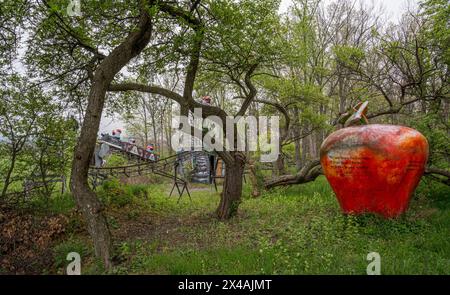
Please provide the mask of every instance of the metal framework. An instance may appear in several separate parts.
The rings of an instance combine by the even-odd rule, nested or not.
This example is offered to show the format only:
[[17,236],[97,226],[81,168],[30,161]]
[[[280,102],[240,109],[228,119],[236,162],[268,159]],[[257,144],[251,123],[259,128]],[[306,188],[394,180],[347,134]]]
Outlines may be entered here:
[[[125,166],[103,167],[99,167],[91,166],[89,172],[90,181],[94,189],[105,180],[109,177],[123,175],[127,177],[132,177],[153,174],[159,175],[163,177],[171,179],[173,182],[172,188],[169,196],[171,197],[176,188],[179,195],[178,202],[179,202],[185,191],[191,200],[191,196],[187,184],[189,183],[178,175],[178,168],[181,162],[189,159],[199,152],[195,151],[186,151],[166,158],[155,160],[157,161],[144,160],[140,163]],[[119,151],[128,155],[127,151],[117,150]]]

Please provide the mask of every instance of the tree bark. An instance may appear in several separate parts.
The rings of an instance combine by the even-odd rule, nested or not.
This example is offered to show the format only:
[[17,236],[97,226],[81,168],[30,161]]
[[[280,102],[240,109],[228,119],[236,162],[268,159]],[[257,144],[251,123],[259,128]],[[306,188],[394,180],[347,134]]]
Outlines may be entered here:
[[148,138],[148,126],[147,109],[147,105],[144,97],[142,97],[143,116],[144,122],[144,146],[147,147],[149,143]]
[[[339,106],[339,113],[340,115],[345,113],[346,111],[346,96],[344,88],[344,80],[342,72],[342,68],[340,64],[339,63],[337,68],[338,72],[338,86]],[[344,127],[344,125],[345,124],[341,123],[339,124],[338,125],[338,129],[340,129]]]
[[230,153],[234,161],[226,161],[225,179],[224,180],[223,190],[221,194],[221,199],[218,207],[216,211],[218,219],[223,220],[229,219],[236,214],[241,200],[243,181],[244,168],[245,164],[245,155],[240,152],[232,152]]
[[253,198],[259,197],[261,193],[260,194],[260,189],[258,181],[258,179],[255,166],[254,161],[248,161],[248,167],[250,182],[252,187],[252,191],[251,193]]
[[285,175],[275,179],[265,182],[265,189],[271,189],[275,187],[282,186],[305,183],[313,181],[320,175],[322,174],[320,162],[317,158],[316,160],[310,161],[304,165],[302,169],[295,175]]
[[78,207],[87,223],[88,230],[93,240],[95,255],[102,258],[106,269],[111,268],[110,255],[111,240],[109,230],[105,216],[102,213],[102,205],[93,191],[89,188],[87,178],[90,160],[92,157],[100,121],[102,111],[105,97],[104,84],[108,82],[101,80],[101,75],[97,75],[98,79],[93,83],[88,100],[88,109],[85,116],[80,136],[75,150],[71,178],[71,189]]
[[12,154],[11,159],[10,166],[7,172],[1,196],[3,197],[1,198],[5,197],[7,190],[10,184],[10,180],[14,169],[16,160],[17,152],[14,150]]
[[[284,156],[282,153],[280,153],[277,159],[274,163],[274,165],[275,175],[278,176],[286,174],[286,169],[285,165]],[[281,150],[281,142],[280,144],[280,152]]]
[[315,136],[315,132],[313,132],[309,137],[309,144],[310,158],[312,158],[316,157],[316,151]]
[[[156,125],[155,111],[152,107],[151,115],[152,127],[153,134],[153,138],[155,146],[155,148],[159,149],[158,140]],[[160,150],[159,151],[160,153]]]
[[108,88],[115,76],[131,59],[139,54],[143,50],[150,40],[151,34],[151,20],[148,14],[148,6],[146,1],[140,1],[140,8],[141,14],[139,20],[138,28],[132,31],[122,43],[112,51],[110,55],[103,59],[93,75],[92,84],[88,98],[88,104],[80,135],[75,149],[71,177],[71,189],[78,207],[87,223],[89,232],[93,240],[95,255],[102,259],[106,269],[110,269],[111,265],[111,237],[106,219],[102,212],[103,208],[95,193],[89,188],[88,181],[88,173],[90,161],[93,155],[105,100],[106,92]]
[[300,129],[299,112],[298,107],[294,106],[294,111],[295,127],[293,131],[293,132],[296,139],[294,143],[295,145],[295,160],[296,170],[298,171],[301,169],[302,165],[302,160],[301,155],[302,157],[301,148],[301,139],[299,138],[301,133]]
[[[309,141],[310,141],[309,139],[311,135],[309,135],[301,139],[302,148],[301,155],[302,167],[303,167],[310,157],[310,152],[309,148],[310,146]],[[303,130],[305,134],[308,130],[308,128],[305,123],[305,126]]]
[[[295,145],[295,163],[296,169],[297,171],[301,169],[302,165],[301,152],[301,141],[300,139],[296,139],[294,143]],[[296,133],[297,135],[297,132]]]

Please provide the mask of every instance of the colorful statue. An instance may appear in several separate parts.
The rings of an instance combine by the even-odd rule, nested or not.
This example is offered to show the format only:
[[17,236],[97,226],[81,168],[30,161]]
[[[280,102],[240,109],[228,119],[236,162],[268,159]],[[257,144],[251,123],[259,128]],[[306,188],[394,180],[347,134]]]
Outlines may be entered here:
[[148,144],[146,150],[148,154],[148,159],[152,160],[153,161],[157,160],[156,159],[154,151],[154,146],[153,144],[149,144],[149,146]]
[[342,209],[346,213],[359,214],[369,212],[379,214],[387,218],[397,217],[407,209],[411,196],[418,184],[424,172],[429,152],[428,142],[422,134],[411,128],[401,126],[376,124],[355,126],[356,124],[367,123],[366,113],[367,109],[367,103],[357,105],[350,113],[343,117],[341,121],[346,127],[335,132],[328,136],[322,144],[320,151],[320,159],[323,171],[326,177],[334,191]]
[[112,131],[112,134],[113,138],[120,140],[121,139],[121,135],[122,131],[121,129],[116,129]]
[[210,105],[211,103],[211,97],[208,95],[204,95],[206,96],[202,96],[202,98],[201,103],[203,104]]

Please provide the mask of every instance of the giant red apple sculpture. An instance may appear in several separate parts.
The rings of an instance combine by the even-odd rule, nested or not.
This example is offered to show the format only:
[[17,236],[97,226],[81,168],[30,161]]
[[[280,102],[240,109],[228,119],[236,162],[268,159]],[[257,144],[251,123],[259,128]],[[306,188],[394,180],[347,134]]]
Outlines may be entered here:
[[416,130],[402,126],[373,124],[343,128],[333,133],[324,140],[320,152],[320,160],[325,175],[335,193],[344,213],[358,214],[370,212],[380,214],[387,218],[396,217],[407,209],[411,195],[417,186],[424,171],[428,156],[428,144],[426,138]]

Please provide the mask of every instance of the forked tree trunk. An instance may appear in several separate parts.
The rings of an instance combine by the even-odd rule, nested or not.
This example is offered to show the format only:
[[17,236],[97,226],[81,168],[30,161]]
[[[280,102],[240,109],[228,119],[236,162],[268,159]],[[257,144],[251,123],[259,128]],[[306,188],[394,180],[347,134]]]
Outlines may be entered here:
[[226,163],[225,177],[224,181],[223,190],[221,194],[221,199],[218,207],[216,211],[217,215],[220,220],[225,220],[230,218],[236,214],[241,200],[243,181],[244,170],[245,164],[245,155],[239,152],[231,152],[232,156],[234,160],[233,163]]

